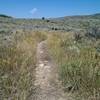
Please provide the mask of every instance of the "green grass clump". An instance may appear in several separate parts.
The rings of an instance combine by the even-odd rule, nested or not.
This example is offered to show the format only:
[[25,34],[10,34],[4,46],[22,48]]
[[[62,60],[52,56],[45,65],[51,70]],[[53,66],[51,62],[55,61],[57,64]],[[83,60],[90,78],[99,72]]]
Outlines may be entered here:
[[[59,77],[62,82],[63,86],[64,86],[64,90],[67,91],[73,92],[77,91],[77,98],[82,96],[86,100],[88,100],[90,97],[91,99],[93,98],[97,99],[98,98],[100,99],[100,65],[99,60],[100,62],[100,53],[96,51],[95,47],[97,44],[92,43],[92,40],[91,43],[88,43],[88,40],[84,40],[84,39],[77,42],[78,41],[75,41],[72,35],[72,34],[67,33],[64,35],[63,33],[62,35],[57,33],[53,34],[48,39],[48,46],[49,44],[51,54],[54,56],[55,60],[59,67]],[[96,41],[97,42],[100,40]]]

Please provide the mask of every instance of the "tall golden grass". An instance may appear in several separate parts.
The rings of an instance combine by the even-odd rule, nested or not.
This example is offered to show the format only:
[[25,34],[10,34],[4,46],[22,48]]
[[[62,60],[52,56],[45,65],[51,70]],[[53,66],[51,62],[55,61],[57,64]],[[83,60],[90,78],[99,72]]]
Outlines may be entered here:
[[12,45],[8,46],[9,45],[5,46],[2,44],[0,48],[0,100],[28,100],[33,98],[35,94],[35,89],[34,84],[35,76],[36,58],[36,49],[37,43],[38,43],[46,38],[46,35],[43,34],[46,32],[30,31],[26,31],[18,30],[14,36],[14,39]]

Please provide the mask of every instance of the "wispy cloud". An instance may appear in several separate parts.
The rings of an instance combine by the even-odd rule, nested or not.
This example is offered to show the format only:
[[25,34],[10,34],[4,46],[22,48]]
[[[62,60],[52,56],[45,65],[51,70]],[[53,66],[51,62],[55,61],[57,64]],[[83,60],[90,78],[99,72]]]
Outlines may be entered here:
[[34,8],[29,11],[33,16],[38,10],[37,8]]

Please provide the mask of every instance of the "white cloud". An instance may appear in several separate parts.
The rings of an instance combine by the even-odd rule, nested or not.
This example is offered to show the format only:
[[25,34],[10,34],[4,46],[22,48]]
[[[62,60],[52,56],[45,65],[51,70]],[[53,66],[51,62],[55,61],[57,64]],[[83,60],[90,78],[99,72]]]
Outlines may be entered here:
[[30,10],[30,13],[34,15],[38,10],[37,8],[32,8],[34,9]]

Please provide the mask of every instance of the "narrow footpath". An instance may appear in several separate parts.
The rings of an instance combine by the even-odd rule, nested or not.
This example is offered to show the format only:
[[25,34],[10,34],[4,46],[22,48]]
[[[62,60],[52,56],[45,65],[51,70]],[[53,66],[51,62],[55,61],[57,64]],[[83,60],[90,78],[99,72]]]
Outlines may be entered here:
[[42,41],[44,42],[40,42],[37,47],[37,62],[36,75],[35,86],[38,87],[36,95],[36,100],[72,100],[72,99],[65,97],[64,93],[61,90],[59,86],[58,76],[57,73],[56,66],[53,62],[48,51],[47,44],[46,46],[46,41]]

